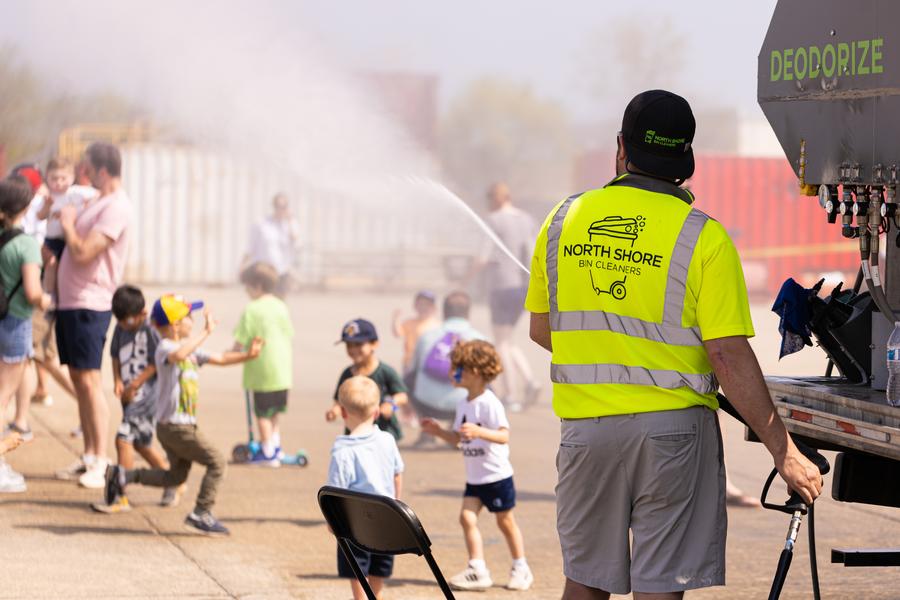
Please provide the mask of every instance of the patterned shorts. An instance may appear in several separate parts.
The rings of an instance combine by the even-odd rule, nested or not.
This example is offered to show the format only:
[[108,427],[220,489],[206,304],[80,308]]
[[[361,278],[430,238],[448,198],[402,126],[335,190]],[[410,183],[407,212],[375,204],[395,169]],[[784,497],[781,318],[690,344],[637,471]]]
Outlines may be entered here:
[[116,439],[120,439],[138,448],[143,448],[151,446],[153,440],[155,429],[155,420],[150,416],[138,416],[125,416],[117,431]]

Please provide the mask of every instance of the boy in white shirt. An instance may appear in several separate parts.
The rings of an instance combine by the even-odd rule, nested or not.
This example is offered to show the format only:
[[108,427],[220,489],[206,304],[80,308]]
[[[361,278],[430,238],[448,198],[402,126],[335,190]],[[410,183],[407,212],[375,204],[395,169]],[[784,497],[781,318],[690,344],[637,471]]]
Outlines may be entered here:
[[453,429],[448,431],[433,419],[423,419],[422,430],[462,449],[466,470],[466,486],[460,518],[469,555],[469,564],[466,569],[448,580],[452,588],[463,590],[487,590],[493,584],[484,559],[483,542],[476,521],[483,506],[496,515],[497,523],[507,542],[513,561],[507,589],[525,591],[533,584],[533,576],[525,558],[523,537],[512,513],[516,501],[512,467],[509,460],[509,425],[502,403],[487,387],[502,371],[499,355],[490,343],[480,340],[458,343],[451,354],[451,376],[455,386],[466,389],[469,395],[458,402]]
[[47,220],[46,231],[43,243],[44,265],[44,289],[55,298],[58,263],[65,247],[65,239],[59,217],[60,211],[64,206],[73,205],[80,214],[87,202],[99,196],[99,192],[94,187],[73,185],[75,178],[74,165],[69,159],[55,158],[48,162],[46,173],[46,185],[49,193],[45,195],[43,204],[37,214],[38,220]]

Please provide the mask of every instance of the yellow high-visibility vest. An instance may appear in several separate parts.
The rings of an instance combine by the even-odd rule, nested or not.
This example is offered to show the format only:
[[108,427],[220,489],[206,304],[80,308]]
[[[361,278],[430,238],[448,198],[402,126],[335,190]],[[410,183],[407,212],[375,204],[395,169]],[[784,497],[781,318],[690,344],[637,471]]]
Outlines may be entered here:
[[[549,312],[552,346],[551,378],[554,384],[554,408],[561,418],[580,418],[677,409],[703,404],[715,410],[718,385],[702,341],[728,335],[753,335],[743,276],[736,252],[722,226],[692,206],[692,194],[666,181],[630,174],[618,178],[605,187],[568,198],[550,213],[536,247],[527,308],[533,312]],[[716,307],[718,295],[727,306]],[[546,295],[540,295],[535,287],[543,287]]]

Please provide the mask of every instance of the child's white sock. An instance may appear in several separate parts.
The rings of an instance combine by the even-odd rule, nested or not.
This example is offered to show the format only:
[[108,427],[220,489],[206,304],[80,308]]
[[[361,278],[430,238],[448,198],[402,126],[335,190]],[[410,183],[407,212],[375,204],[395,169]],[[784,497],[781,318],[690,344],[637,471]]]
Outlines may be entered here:
[[469,566],[473,568],[477,573],[483,573],[487,571],[486,562],[482,559],[469,559]]
[[276,431],[277,432],[273,432],[273,434],[271,437],[271,441],[274,447],[276,448],[281,447],[281,440],[280,433]]
[[83,462],[86,467],[88,467],[92,465],[97,461],[97,457],[95,455],[91,454],[84,454],[82,458]]
[[274,456],[276,446],[271,440],[267,442],[263,442],[261,446],[264,456],[269,457]]
[[521,558],[514,559],[512,564],[513,568],[528,568],[528,564],[525,557],[521,557]]

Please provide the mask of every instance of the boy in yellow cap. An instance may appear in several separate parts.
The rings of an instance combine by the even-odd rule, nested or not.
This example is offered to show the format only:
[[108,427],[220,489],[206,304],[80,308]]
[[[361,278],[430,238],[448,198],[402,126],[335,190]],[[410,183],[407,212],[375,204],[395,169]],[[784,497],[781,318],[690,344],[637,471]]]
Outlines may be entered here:
[[227,535],[230,531],[211,514],[218,486],[224,474],[226,461],[222,455],[197,427],[197,407],[199,395],[198,369],[206,363],[224,366],[242,363],[257,358],[264,343],[259,338],[253,339],[246,351],[236,351],[214,354],[204,351],[201,346],[218,324],[208,310],[204,310],[205,328],[200,334],[192,337],[193,323],[190,312],[203,308],[203,302],[186,302],[181,296],[165,295],[155,302],[151,312],[151,319],[161,336],[155,355],[157,374],[157,437],[170,458],[170,469],[146,469],[126,470],[121,465],[109,466],[106,475],[105,500],[110,505],[124,494],[126,483],[136,483],[158,487],[171,487],[180,485],[186,480],[192,463],[198,463],[207,467],[194,510],[184,521],[188,527],[205,534]]

